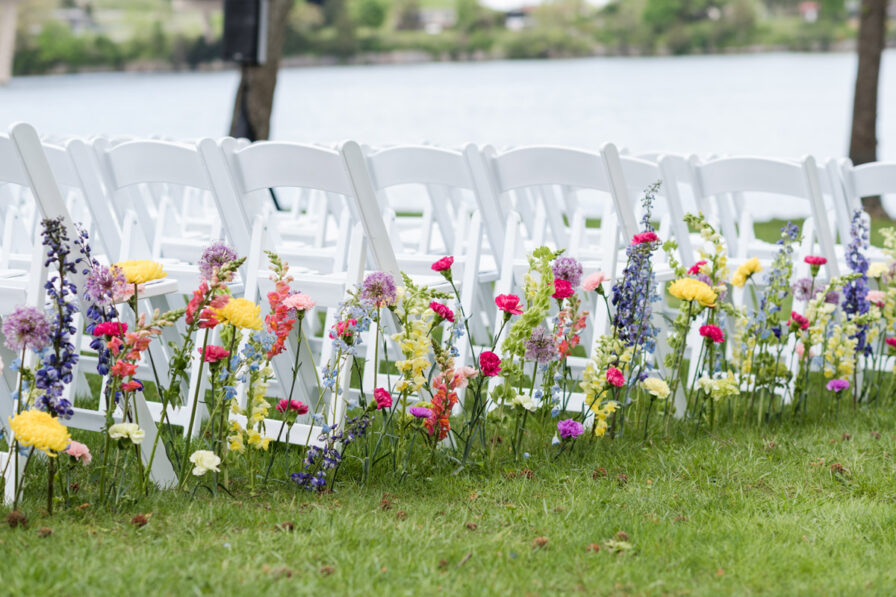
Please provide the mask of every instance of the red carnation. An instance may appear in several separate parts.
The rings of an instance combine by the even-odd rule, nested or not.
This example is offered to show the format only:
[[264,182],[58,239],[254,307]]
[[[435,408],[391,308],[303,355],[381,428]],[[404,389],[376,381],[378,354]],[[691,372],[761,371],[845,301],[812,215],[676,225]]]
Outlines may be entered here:
[[891,338],[886,338],[885,343],[890,347],[896,349],[896,337],[889,337]]
[[659,241],[659,238],[655,232],[650,231],[636,234],[634,236],[631,244],[640,244],[650,242],[654,242]]
[[517,295],[509,294],[503,294],[497,296],[495,299],[495,303],[498,308],[508,314],[522,315],[522,311],[520,308],[520,299]]
[[724,332],[717,326],[709,324],[711,325],[704,325],[699,328],[699,332],[701,336],[707,338],[713,342],[720,343],[724,341]]
[[552,296],[556,299],[562,300],[571,296],[574,294],[573,287],[569,281],[561,279],[554,279],[554,286],[555,290]]
[[446,320],[453,323],[455,320],[453,311],[447,306],[436,301],[432,301],[429,306],[441,319]]
[[275,409],[280,412],[290,411],[294,412],[298,415],[305,415],[309,410],[308,406],[298,400],[291,400],[281,399],[276,406]]
[[623,373],[617,368],[612,367],[607,370],[606,374],[606,378],[609,383],[614,386],[619,387],[623,386],[625,383],[625,379]]
[[374,397],[376,404],[377,409],[381,409],[391,407],[393,403],[392,398],[389,392],[383,388],[376,388],[374,392]]
[[823,265],[827,263],[827,259],[822,256],[807,256],[804,258],[804,262],[812,266],[819,266]]
[[809,320],[802,315],[796,312],[792,312],[790,320],[788,322],[788,326],[804,330],[809,327]]
[[126,323],[116,322],[112,321],[103,322],[96,325],[93,331],[93,336],[122,336],[127,331],[128,327]]
[[701,266],[702,266],[708,263],[706,260],[700,260],[691,267],[688,271],[689,274],[694,275],[698,274]]
[[230,351],[220,346],[214,345],[207,345],[203,354],[203,348],[196,349],[203,357],[204,362],[212,364],[216,363],[226,358],[230,355]]
[[480,360],[480,370],[484,376],[490,377],[498,375],[501,371],[501,360],[494,352],[488,351],[483,351],[480,355],[479,362]]

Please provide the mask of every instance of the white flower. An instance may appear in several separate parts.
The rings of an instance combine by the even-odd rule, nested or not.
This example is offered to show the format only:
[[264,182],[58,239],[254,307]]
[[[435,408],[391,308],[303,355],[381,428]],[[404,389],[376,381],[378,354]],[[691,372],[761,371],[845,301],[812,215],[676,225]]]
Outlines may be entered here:
[[879,278],[884,274],[888,272],[889,268],[888,264],[884,262],[875,262],[870,264],[867,270],[867,276],[871,278]]
[[538,406],[537,402],[530,396],[522,394],[524,395],[518,395],[513,398],[512,404],[519,406],[531,412],[537,411]]
[[658,399],[666,399],[670,393],[670,388],[664,380],[654,377],[648,377],[641,382],[643,389]]
[[198,477],[203,475],[209,471],[219,471],[219,466],[222,460],[210,450],[196,450],[189,458],[190,462],[195,465],[192,470],[192,474]]
[[134,444],[140,444],[143,440],[145,436],[145,432],[135,423],[118,423],[109,427],[108,431],[110,438],[115,439],[129,438]]

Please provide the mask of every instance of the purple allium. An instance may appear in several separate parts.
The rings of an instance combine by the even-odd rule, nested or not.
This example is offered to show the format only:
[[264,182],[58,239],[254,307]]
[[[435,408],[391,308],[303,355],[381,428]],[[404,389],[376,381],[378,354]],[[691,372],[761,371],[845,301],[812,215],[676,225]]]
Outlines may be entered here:
[[799,301],[807,301],[813,298],[813,294],[819,290],[818,286],[822,286],[819,284],[813,283],[813,279],[806,277],[796,280],[792,285],[792,291],[795,299]]
[[222,241],[216,241],[205,249],[199,261],[199,267],[200,273],[203,279],[210,280],[214,272],[230,262],[238,259],[237,252]]
[[572,419],[565,419],[567,420],[562,420],[557,423],[557,429],[562,439],[574,439],[583,434],[584,428],[582,424]]
[[555,278],[565,280],[569,282],[573,288],[577,288],[580,284],[583,271],[583,266],[579,261],[571,257],[562,256],[556,259],[552,265],[552,270]]
[[42,350],[49,344],[51,337],[51,325],[44,313],[33,307],[22,306],[17,308],[3,320],[2,330],[6,345],[12,350],[18,352],[26,347],[36,351]]
[[432,411],[424,407],[416,406],[410,408],[408,412],[415,418],[424,419],[429,419],[432,415]]
[[88,300],[96,304],[104,306],[112,304],[116,296],[124,295],[128,289],[127,281],[121,269],[117,267],[108,267],[101,265],[94,265],[86,276],[85,287],[85,295]]
[[530,338],[524,344],[526,349],[525,358],[529,360],[533,360],[541,364],[545,364],[557,359],[558,355],[557,347],[554,338],[547,329],[540,325],[534,329]]
[[835,290],[830,290],[825,296],[825,302],[832,304],[839,304],[840,300],[840,293]]
[[833,392],[838,393],[850,387],[850,382],[845,379],[831,379],[826,385],[826,389]]
[[380,306],[391,306],[395,304],[397,296],[394,277],[390,273],[384,272],[375,272],[368,275],[363,281],[361,293],[361,298],[374,304]]

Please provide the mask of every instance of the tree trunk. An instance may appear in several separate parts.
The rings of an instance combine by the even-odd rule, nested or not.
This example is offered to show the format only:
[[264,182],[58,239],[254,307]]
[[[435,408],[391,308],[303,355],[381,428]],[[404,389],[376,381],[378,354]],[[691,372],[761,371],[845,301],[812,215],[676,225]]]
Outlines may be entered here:
[[230,130],[230,135],[236,137],[244,137],[253,141],[269,139],[270,123],[279,64],[282,54],[289,13],[293,5],[293,0],[270,0],[267,53],[266,64],[255,66],[243,66],[240,83],[235,101]]
[[[849,155],[855,165],[875,161],[877,144],[876,131],[879,74],[882,53],[885,43],[885,33],[887,0],[862,0],[858,41],[858,65],[855,90],[852,126]],[[864,208],[874,217],[887,217],[882,205],[880,197],[863,198]]]

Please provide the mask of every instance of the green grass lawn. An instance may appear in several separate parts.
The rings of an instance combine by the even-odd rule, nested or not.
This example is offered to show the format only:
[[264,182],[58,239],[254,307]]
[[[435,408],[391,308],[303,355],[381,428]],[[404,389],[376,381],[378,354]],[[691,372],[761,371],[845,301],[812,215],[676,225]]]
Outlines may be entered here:
[[[581,443],[557,460],[548,449],[519,464],[508,460],[490,475],[452,474],[447,467],[424,470],[402,483],[387,476],[366,487],[357,485],[346,475],[333,494],[310,495],[283,485],[257,496],[156,494],[111,513],[89,505],[89,490],[51,518],[43,514],[39,487],[30,490],[23,508],[30,518],[26,528],[0,527],[0,553],[6,554],[0,573],[3,595],[242,594],[425,595],[555,595],[568,592],[595,595],[817,595],[892,594],[896,591],[895,414],[890,410],[870,410],[795,424],[785,422],[764,431],[724,428],[694,436],[691,427],[671,439],[644,443],[631,438]],[[131,521],[139,513],[149,521],[142,528]]]

